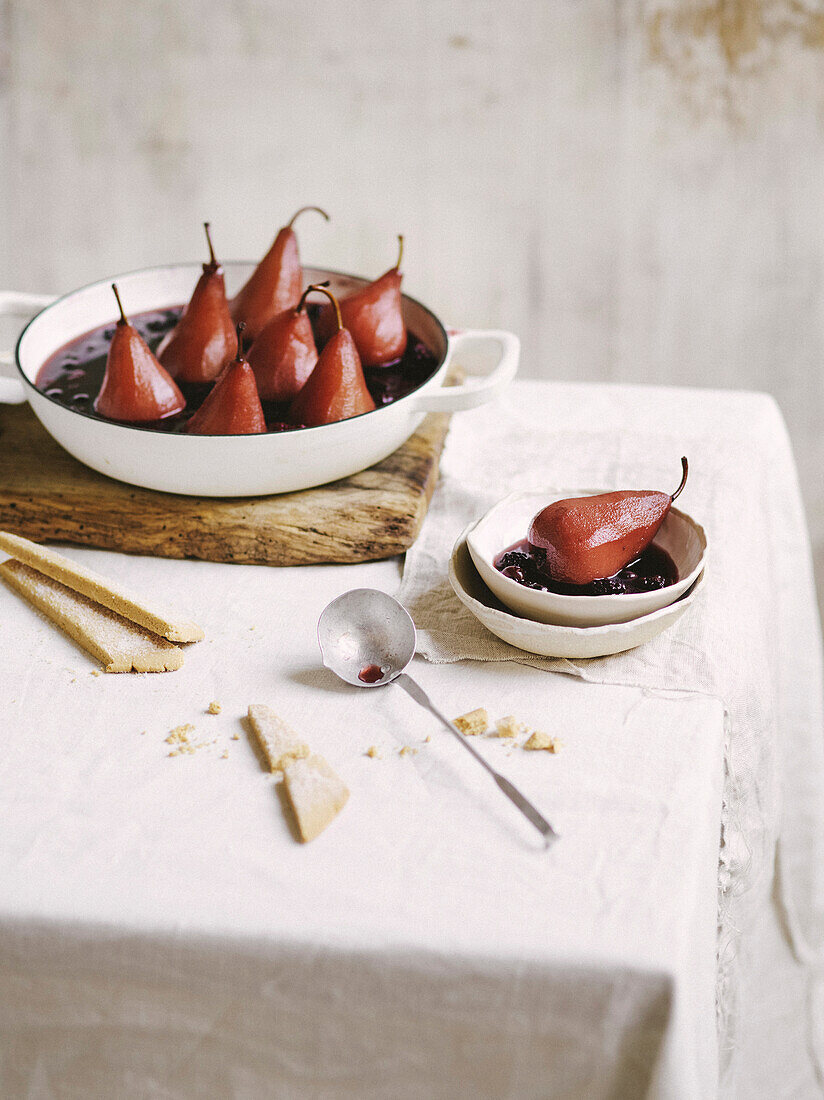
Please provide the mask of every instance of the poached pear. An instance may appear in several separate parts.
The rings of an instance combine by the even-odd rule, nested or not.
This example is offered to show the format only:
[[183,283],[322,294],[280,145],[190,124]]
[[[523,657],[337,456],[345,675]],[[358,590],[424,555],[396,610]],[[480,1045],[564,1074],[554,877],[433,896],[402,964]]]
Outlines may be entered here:
[[113,289],[120,311],[120,316],[110,343],[102,385],[94,404],[95,412],[111,420],[131,422],[150,422],[172,416],[182,411],[186,403],[177,385],[151,351],[143,338],[129,322],[125,314],[117,287],[113,284]]
[[308,289],[319,290],[329,298],[335,311],[337,330],[324,347],[312,372],[289,408],[290,422],[307,426],[316,426],[350,418],[375,409],[375,404],[368,390],[357,348],[351,334],[342,324],[340,309],[336,298],[326,287],[319,284]]
[[[395,362],[403,356],[407,342],[407,332],[402,312],[400,263],[402,259],[404,238],[399,234],[399,252],[396,264],[372,283],[340,300],[340,311],[343,324],[351,333],[364,367],[379,367]],[[334,317],[330,308],[326,306],[319,319],[319,329],[323,337],[334,330]]]
[[[248,359],[256,378],[260,399],[281,402],[291,401],[300,391],[317,363],[318,355],[310,322],[304,307],[307,296],[314,287],[307,287],[297,305],[278,314],[263,328],[249,351]],[[328,286],[328,282],[317,285]]]
[[294,307],[300,298],[303,284],[303,278],[296,235],[292,227],[298,216],[306,211],[317,211],[328,221],[329,215],[317,206],[306,206],[297,211],[287,225],[280,229],[271,247],[255,269],[249,279],[230,303],[230,312],[234,322],[245,321],[247,341],[254,341],[267,323],[278,314],[289,308]]
[[237,350],[236,357],[225,368],[201,406],[186,425],[186,431],[191,434],[214,435],[260,434],[266,432],[266,423],[257,390],[254,374],[248,362],[242,355],[242,333],[244,327],[242,321],[237,327],[236,342]]
[[211,259],[206,263],[189,302],[176,326],[164,338],[158,349],[157,357],[173,378],[188,383],[212,382],[233,357],[236,344],[236,336],[226,297],[223,269],[216,259],[207,221],[204,225]]
[[611,492],[590,496],[555,501],[542,510],[532,519],[527,536],[530,546],[545,551],[548,570],[554,579],[577,585],[586,585],[603,578],[612,577],[637,557],[653,540],[669,512],[672,504],[684,488],[688,474],[688,459],[682,457],[682,480],[673,494],[649,490]]

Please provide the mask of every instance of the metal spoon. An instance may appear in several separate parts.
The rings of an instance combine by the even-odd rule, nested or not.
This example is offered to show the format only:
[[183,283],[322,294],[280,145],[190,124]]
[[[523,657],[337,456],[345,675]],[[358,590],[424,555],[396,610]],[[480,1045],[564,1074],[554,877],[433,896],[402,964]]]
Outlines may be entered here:
[[420,705],[437,717],[459,742],[492,777],[498,787],[543,836],[547,846],[558,837],[552,827],[529,801],[504,777],[494,770],[450,721],[432,703],[424,691],[405,671],[414,655],[416,646],[416,630],[410,615],[400,603],[382,591],[370,589],[354,589],[333,600],[324,610],[318,622],[318,637],[324,665],[350,685],[369,688],[394,683],[401,687]]

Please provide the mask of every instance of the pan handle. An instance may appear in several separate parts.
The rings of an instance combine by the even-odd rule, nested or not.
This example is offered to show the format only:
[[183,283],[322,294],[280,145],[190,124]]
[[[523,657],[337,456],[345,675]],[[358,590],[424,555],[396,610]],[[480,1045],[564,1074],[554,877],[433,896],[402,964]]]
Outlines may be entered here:
[[462,354],[471,359],[483,357],[489,364],[485,373],[470,378],[462,384],[421,392],[416,403],[418,410],[426,412],[453,412],[467,410],[483,404],[497,397],[512,380],[517,372],[520,352],[520,342],[517,336],[509,332],[500,330],[465,330],[450,333],[448,363],[460,363]]
[[[27,293],[0,291],[0,320],[10,317],[18,317],[22,322],[29,319],[47,305],[54,301],[54,297]],[[0,403],[19,403],[25,400],[25,393],[21,384],[17,379],[13,351],[1,350],[0,355]]]

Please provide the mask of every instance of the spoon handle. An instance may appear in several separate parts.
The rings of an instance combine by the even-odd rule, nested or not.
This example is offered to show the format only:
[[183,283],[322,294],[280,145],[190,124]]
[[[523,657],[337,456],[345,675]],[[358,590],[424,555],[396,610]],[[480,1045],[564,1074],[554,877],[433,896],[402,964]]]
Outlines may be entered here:
[[539,812],[513,784],[494,769],[486,761],[460,732],[454,724],[448,720],[442,712],[438,710],[418,683],[406,673],[401,673],[392,682],[398,684],[420,705],[431,712],[456,737],[459,742],[492,777],[499,788],[542,835],[547,846],[557,839],[557,834],[552,827]]

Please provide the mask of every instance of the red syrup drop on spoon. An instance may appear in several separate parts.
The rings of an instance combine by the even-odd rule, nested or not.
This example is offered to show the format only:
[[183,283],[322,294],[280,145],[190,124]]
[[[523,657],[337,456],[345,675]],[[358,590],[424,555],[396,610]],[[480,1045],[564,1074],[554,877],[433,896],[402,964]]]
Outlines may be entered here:
[[380,666],[371,663],[360,670],[358,677],[362,682],[372,684],[377,682],[382,678],[384,673]]

